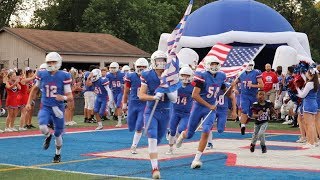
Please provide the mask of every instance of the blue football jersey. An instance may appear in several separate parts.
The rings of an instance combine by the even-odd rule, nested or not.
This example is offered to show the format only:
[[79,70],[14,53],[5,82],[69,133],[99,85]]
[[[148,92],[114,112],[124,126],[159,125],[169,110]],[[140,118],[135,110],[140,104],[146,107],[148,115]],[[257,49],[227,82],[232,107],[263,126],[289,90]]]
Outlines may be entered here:
[[244,94],[248,95],[252,95],[256,96],[257,92],[258,92],[258,88],[256,88],[248,87],[248,84],[256,84],[258,83],[257,79],[261,78],[261,72],[258,70],[252,70],[254,71],[247,72],[247,71],[242,73],[239,77],[239,82],[241,82],[241,93]]
[[[156,91],[160,84],[160,80],[157,75],[154,69],[151,70],[143,71],[140,78],[141,78],[141,84],[145,84],[149,87],[148,88],[147,94],[152,96],[155,95]],[[166,94],[165,94],[159,102],[156,109],[158,109],[169,108],[170,102]],[[147,101],[147,107],[152,109],[154,105],[155,101]]]
[[[198,83],[202,84],[203,88],[201,88],[200,95],[205,101],[212,105],[215,105],[218,93],[220,90],[222,85],[225,84],[226,77],[225,73],[221,72],[218,72],[214,75],[207,71],[203,71],[205,72],[196,72],[196,73],[194,77],[194,81],[197,85]],[[203,106],[202,104],[199,105]]]
[[36,78],[39,82],[39,88],[41,92],[41,101],[42,105],[49,106],[58,106],[63,105],[64,101],[58,101],[55,99],[58,94],[60,95],[64,95],[65,94],[64,89],[64,85],[71,84],[72,81],[71,76],[68,72],[63,71],[59,70],[54,74],[53,75],[49,72],[45,70],[41,71],[38,71]]
[[141,85],[141,80],[139,75],[138,77],[138,74],[134,72],[135,73],[127,73],[125,77],[124,76],[124,80],[125,82],[130,84],[130,90],[129,99],[130,101],[135,100],[135,101],[139,100],[140,102],[138,95]]
[[84,77],[84,81],[83,82],[84,86],[85,84],[84,89],[83,93],[84,92],[89,91],[94,91],[94,86],[86,86],[86,85],[85,86],[86,82],[90,74],[90,72],[88,71],[86,73],[85,71]]
[[112,91],[114,95],[117,94],[121,93],[122,91],[123,86],[124,82],[124,78],[125,74],[123,72],[119,71],[115,74],[117,75],[111,74],[113,73],[108,73],[106,76],[106,78],[108,78],[110,83],[109,86]]
[[94,91],[97,95],[98,98],[104,98],[108,96],[108,92],[107,91],[105,88],[105,86],[109,85],[109,81],[108,78],[102,77],[100,77],[97,81],[93,82]]
[[178,89],[178,98],[176,103],[174,105],[173,103],[173,108],[174,108],[176,112],[190,113],[190,112],[192,105],[193,100],[192,96],[193,86],[190,84],[189,84],[185,87],[183,87],[183,86]]
[[[231,102],[229,97],[227,95],[223,95],[225,94],[225,91],[221,90],[218,93],[217,98],[218,102],[217,107],[222,108],[226,108],[227,110],[230,106],[230,102]],[[226,84],[226,88],[229,88],[230,86],[230,84],[226,83],[224,84]]]

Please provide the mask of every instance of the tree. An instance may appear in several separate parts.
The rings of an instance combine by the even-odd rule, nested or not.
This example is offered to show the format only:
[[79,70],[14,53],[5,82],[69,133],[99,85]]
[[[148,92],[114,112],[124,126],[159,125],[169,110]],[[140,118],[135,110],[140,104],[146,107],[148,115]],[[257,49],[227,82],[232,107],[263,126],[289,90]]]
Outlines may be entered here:
[[313,60],[320,62],[320,30],[319,32],[320,26],[320,11],[316,7],[315,0],[258,0],[261,2],[273,8],[288,20],[289,22],[297,32],[303,32],[307,34],[309,39],[311,50]]
[[170,26],[171,18],[176,16],[174,13],[175,7],[165,2],[158,2],[151,0],[132,0],[128,1],[118,0],[93,0],[85,11],[83,16],[84,24],[80,31],[89,32],[102,32],[111,34],[132,44],[137,46],[145,51],[152,52],[157,49],[157,47],[160,35],[164,32],[168,32],[172,31],[172,27]]
[[91,0],[46,0],[46,7],[35,11],[35,17],[32,22],[34,27],[37,28],[55,30],[73,31],[77,31],[83,26],[82,22],[82,16],[85,10],[88,6]]
[[9,26],[9,23],[11,15],[15,12],[16,8],[21,2],[21,0],[3,0],[1,1],[0,2],[0,28],[4,26]]

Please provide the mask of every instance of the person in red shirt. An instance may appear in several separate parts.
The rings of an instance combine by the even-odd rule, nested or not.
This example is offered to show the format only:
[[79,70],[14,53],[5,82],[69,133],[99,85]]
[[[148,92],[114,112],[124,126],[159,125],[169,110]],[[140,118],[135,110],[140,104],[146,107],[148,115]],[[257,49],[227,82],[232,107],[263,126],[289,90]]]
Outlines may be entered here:
[[[17,73],[20,79],[19,86],[20,84],[20,91],[18,91],[17,100],[21,111],[20,124],[19,131],[23,131],[27,130],[24,126],[26,123],[27,116],[27,111],[25,107],[27,103],[29,95],[29,83],[32,83],[36,76],[34,75],[30,77],[27,76],[26,73],[19,69]],[[25,70],[27,70],[29,75],[30,75],[30,70],[31,72],[33,71],[29,68]]]
[[7,96],[6,102],[6,106],[8,111],[8,115],[6,119],[6,125],[5,132],[9,132],[18,131],[15,127],[14,129],[14,122],[17,116],[19,108],[19,104],[17,100],[18,91],[19,91],[21,87],[20,86],[19,84],[20,80],[21,79],[16,76],[16,72],[13,70],[11,70],[8,74],[5,80]]
[[267,70],[262,73],[262,80],[264,84],[264,88],[263,89],[266,93],[266,100],[270,100],[273,104],[275,101],[276,93],[274,87],[274,85],[278,83],[278,78],[276,73],[272,71],[270,63],[265,65],[265,70]]

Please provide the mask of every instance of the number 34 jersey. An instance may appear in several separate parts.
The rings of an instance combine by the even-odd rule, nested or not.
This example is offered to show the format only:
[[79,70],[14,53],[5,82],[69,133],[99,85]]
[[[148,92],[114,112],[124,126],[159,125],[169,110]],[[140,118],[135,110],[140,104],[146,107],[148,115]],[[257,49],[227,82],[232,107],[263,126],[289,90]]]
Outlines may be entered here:
[[186,85],[188,86],[183,87],[183,86],[178,89],[178,94],[177,101],[174,105],[173,103],[173,107],[175,111],[175,112],[186,113],[190,113],[192,105],[193,100],[192,97],[193,86],[190,83]]
[[60,95],[64,95],[65,94],[64,89],[64,85],[70,84],[72,82],[71,75],[68,73],[64,71],[58,70],[55,74],[51,75],[51,73],[45,70],[41,71],[38,71],[36,78],[37,79],[39,80],[39,86],[38,86],[41,92],[41,101],[42,105],[49,106],[58,106],[63,105],[63,101],[58,101],[55,99],[58,94]]
[[[217,73],[213,75],[209,72],[207,71],[203,71],[205,72],[196,72],[196,74],[194,78],[195,79],[193,83],[195,83],[195,86],[199,87],[201,89],[200,94],[201,97],[207,102],[212,105],[215,105],[217,97],[218,94],[223,84],[225,86],[226,75],[222,72],[217,72]],[[202,106],[204,105],[200,104],[198,104]]]

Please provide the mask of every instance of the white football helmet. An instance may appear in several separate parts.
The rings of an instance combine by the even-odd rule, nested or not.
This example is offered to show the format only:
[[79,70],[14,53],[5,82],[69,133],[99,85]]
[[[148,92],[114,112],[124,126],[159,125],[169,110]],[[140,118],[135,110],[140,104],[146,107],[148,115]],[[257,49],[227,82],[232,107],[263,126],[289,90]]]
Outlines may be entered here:
[[117,62],[113,62],[109,65],[109,69],[110,73],[116,73],[119,69],[119,64]]
[[3,108],[1,108],[0,111],[0,116],[4,116],[6,112],[7,111]]
[[141,74],[142,71],[148,68],[149,64],[147,60],[144,58],[139,58],[139,60],[138,58],[134,64],[135,66],[135,71],[137,74]]
[[[205,64],[205,68],[207,72],[208,71],[213,74],[214,74],[220,70],[221,66],[219,59],[215,56],[207,56],[207,58],[206,56],[204,60]],[[218,65],[210,65],[213,63],[218,63]]]
[[90,72],[93,74],[92,77],[92,82],[95,82],[96,81],[102,76],[101,71],[100,69],[94,69]]
[[154,52],[151,56],[151,64],[153,69],[165,69],[165,66],[167,62],[167,54],[165,52],[158,50]]
[[249,63],[247,67],[246,66],[246,71],[252,71],[254,69],[255,63],[256,62],[252,61],[250,62]]
[[[47,68],[46,66],[47,71],[55,71],[59,70],[62,64],[62,57],[56,52],[51,52],[47,54],[45,60],[46,64],[47,62]],[[58,62],[54,65],[48,65],[48,62]]]
[[124,65],[122,68],[122,71],[125,72],[125,73],[130,71],[130,67],[128,65]]
[[[179,72],[179,76],[180,80],[184,83],[191,83],[193,79],[193,74],[194,74],[192,69],[188,66],[186,67],[181,68],[181,70]],[[191,77],[182,77],[182,75],[188,75]]]
[[44,63],[40,65],[39,69],[44,70],[46,69],[47,65],[48,64]]

